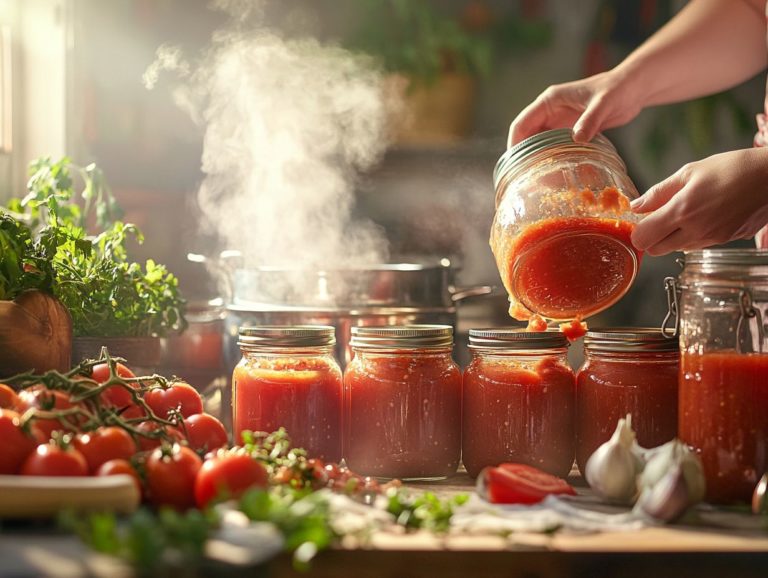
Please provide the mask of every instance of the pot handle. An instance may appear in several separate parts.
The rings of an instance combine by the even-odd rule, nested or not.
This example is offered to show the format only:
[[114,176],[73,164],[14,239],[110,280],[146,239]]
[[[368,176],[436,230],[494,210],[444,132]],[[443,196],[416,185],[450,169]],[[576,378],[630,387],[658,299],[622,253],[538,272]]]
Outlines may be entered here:
[[216,277],[226,303],[231,301],[233,294],[232,280],[234,271],[242,263],[242,255],[239,251],[233,250],[226,250],[221,252],[217,259],[212,259],[202,254],[190,253],[187,254],[187,260],[191,262],[205,264]]
[[500,295],[500,288],[496,286],[483,285],[481,286],[476,286],[464,288],[454,288],[451,294],[451,298],[454,303],[457,303],[467,299],[484,296]]

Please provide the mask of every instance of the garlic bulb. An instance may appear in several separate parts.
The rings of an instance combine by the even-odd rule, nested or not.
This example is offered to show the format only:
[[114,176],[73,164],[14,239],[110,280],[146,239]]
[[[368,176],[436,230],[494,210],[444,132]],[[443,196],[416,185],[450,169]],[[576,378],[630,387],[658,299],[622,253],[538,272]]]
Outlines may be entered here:
[[680,467],[688,492],[690,503],[696,503],[704,499],[705,491],[705,479],[700,459],[679,439],[675,439],[646,453],[646,464],[638,483],[640,491],[654,486],[669,472],[676,466]]
[[631,427],[631,415],[627,415],[624,419],[619,420],[617,427],[610,440],[601,445],[590,457],[587,462],[584,474],[587,481],[595,494],[607,501],[622,504],[632,504],[637,496],[637,477],[643,467],[643,463],[638,453],[639,448],[635,440],[635,434]]
[[688,485],[681,464],[675,463],[671,469],[667,470],[654,485],[643,488],[633,511],[645,514],[659,521],[672,522],[681,516],[692,503]]

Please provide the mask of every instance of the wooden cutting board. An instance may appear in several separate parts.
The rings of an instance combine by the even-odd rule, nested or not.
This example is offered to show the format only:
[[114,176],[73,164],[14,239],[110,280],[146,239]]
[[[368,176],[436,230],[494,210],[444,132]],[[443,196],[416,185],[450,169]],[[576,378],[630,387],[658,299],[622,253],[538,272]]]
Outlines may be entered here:
[[43,518],[56,516],[61,510],[90,511],[112,511],[120,513],[129,513],[136,510],[140,502],[139,492],[131,476],[123,475],[96,477],[67,477],[19,476],[0,475],[0,518]]

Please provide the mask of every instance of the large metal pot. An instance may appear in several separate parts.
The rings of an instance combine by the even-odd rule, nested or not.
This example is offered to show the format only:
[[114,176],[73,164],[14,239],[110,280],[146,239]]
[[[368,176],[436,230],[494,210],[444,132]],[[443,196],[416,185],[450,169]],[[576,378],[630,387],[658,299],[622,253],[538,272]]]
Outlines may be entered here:
[[459,291],[454,284],[455,269],[449,260],[444,259],[431,263],[404,263],[375,265],[352,269],[316,270],[312,271],[278,267],[236,268],[231,277],[231,296],[226,307],[230,362],[240,357],[236,343],[238,326],[273,324],[321,324],[335,326],[337,335],[337,358],[343,367],[351,358],[349,343],[351,326],[361,326],[422,323],[456,325],[458,302],[469,297],[490,294],[495,290],[489,286],[479,286]]

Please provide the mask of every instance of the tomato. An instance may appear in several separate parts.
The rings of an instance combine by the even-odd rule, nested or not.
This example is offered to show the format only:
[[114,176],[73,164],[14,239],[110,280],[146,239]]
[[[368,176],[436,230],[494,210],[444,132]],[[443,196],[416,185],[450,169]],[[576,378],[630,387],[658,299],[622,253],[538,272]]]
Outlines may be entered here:
[[180,430],[173,426],[166,426],[155,421],[148,420],[137,424],[136,429],[140,432],[146,434],[150,434],[159,430],[164,430],[166,436],[150,437],[143,435],[138,436],[138,443],[140,451],[150,451],[160,446],[163,440],[174,443],[184,441],[184,436]]
[[145,401],[157,416],[164,419],[168,417],[169,411],[178,408],[185,418],[195,414],[203,413],[203,407],[202,400],[199,394],[193,387],[186,383],[182,382],[173,382],[166,388],[158,387],[152,389],[145,394]]
[[7,409],[0,409],[0,475],[17,474],[26,458],[32,453],[39,444],[45,441],[43,434],[31,423],[27,432],[22,429],[20,421],[20,413]]
[[150,502],[158,507],[166,505],[181,510],[194,506],[195,502],[195,481],[202,464],[201,460],[195,452],[187,447],[175,444],[170,448],[161,447],[152,451],[145,464],[147,489]]
[[268,475],[265,467],[247,453],[231,452],[223,452],[215,457],[206,461],[200,470],[195,485],[195,500],[198,507],[203,508],[218,499],[238,498],[247,490],[254,487],[265,488],[268,483]]
[[103,463],[95,472],[96,476],[129,475],[128,476],[132,477],[140,496],[142,492],[142,486],[140,478],[136,470],[127,459],[113,459]]
[[477,480],[477,492],[485,499],[492,503],[515,504],[532,504],[539,503],[548,495],[576,495],[575,489],[564,480],[533,467],[522,464],[506,463],[496,467],[486,467],[480,473]]
[[113,459],[120,459],[129,460],[138,450],[137,446],[130,434],[125,430],[116,426],[108,426],[99,428],[91,432],[80,434],[75,438],[74,447],[83,454],[86,459],[90,473],[94,474],[99,467],[106,462]]
[[9,386],[5,384],[0,383],[0,409],[11,409],[15,408],[18,402],[18,396],[14,390]]
[[[50,390],[42,385],[36,385],[19,392],[16,408],[19,413],[23,414],[30,409],[35,409],[43,411],[53,411],[69,409],[75,406],[67,393],[56,390]],[[64,424],[58,419],[51,418],[39,419],[35,418],[33,423],[43,434],[46,440],[50,439],[52,432],[56,430],[73,431],[72,427]],[[80,420],[72,415],[69,420],[75,424]]]
[[228,445],[228,436],[226,430],[221,422],[212,415],[205,413],[190,416],[184,420],[184,425],[186,429],[186,434],[190,447],[199,452],[206,453],[224,447]]
[[54,443],[46,443],[38,446],[33,453],[29,455],[22,465],[20,473],[24,475],[53,476],[87,476],[88,468],[85,458],[79,451],[70,447],[65,449]]
[[[101,399],[103,404],[108,407],[113,407],[122,410],[121,415],[128,419],[137,417],[141,417],[144,413],[142,409],[134,403],[133,397],[130,391],[121,385],[113,385],[105,389],[101,394]],[[108,363],[104,363],[93,366],[90,377],[99,384],[106,382],[110,376]],[[119,377],[126,379],[136,378],[135,374],[127,367],[120,363],[116,363],[116,372]],[[140,384],[130,384],[133,388],[138,388]]]

